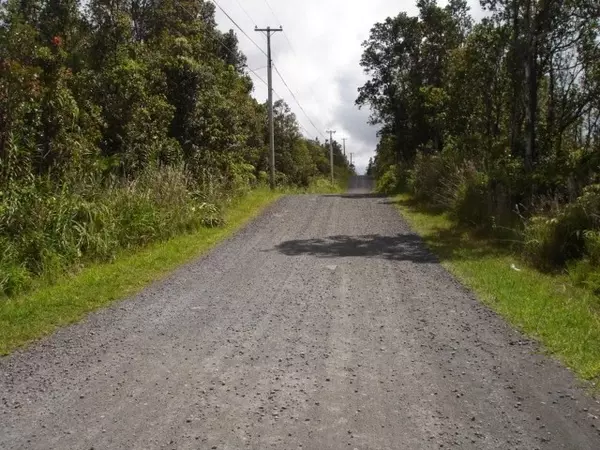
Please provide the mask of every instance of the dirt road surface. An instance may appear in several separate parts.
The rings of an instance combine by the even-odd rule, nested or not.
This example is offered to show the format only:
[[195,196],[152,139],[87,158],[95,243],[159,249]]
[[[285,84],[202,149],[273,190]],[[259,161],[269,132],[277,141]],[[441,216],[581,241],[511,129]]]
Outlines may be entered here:
[[58,332],[26,350],[0,360],[0,449],[361,449],[600,449],[600,405],[556,362],[539,354],[537,347],[480,304],[441,267],[403,221],[388,200],[368,195],[369,180],[358,177],[348,195],[284,197],[250,225],[206,256],[182,268],[140,294]]

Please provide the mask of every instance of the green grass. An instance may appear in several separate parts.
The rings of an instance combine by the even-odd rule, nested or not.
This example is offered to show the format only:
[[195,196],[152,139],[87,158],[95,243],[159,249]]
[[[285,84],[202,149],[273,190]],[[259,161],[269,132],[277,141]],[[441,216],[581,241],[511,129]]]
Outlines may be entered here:
[[119,255],[114,262],[91,265],[75,275],[63,277],[51,286],[43,286],[28,294],[0,301],[0,354],[8,354],[13,350],[52,332],[58,327],[79,321],[88,313],[138,292],[150,283],[162,278],[175,268],[209,250],[260,213],[262,209],[283,194],[263,188],[254,191],[233,203],[226,212],[226,225],[216,228],[202,228],[193,233],[176,237],[164,242],[153,244],[141,250]]
[[[430,249],[438,256],[445,267],[478,295],[481,300],[525,333],[541,342],[547,351],[559,359],[585,380],[596,380],[600,379],[600,299],[591,292],[572,285],[566,275],[554,275],[544,274],[526,266],[510,249],[510,243],[477,237],[467,231],[459,229],[446,215],[428,209],[416,204],[410,196],[403,194],[395,198],[395,203],[412,228],[422,236]],[[521,272],[510,268],[514,264]]]

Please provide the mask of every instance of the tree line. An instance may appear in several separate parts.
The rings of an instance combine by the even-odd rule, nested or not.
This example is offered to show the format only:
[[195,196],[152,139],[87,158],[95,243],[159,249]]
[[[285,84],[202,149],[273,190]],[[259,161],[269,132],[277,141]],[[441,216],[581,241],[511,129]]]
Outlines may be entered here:
[[372,109],[371,122],[380,127],[376,156],[367,169],[377,177],[380,190],[389,191],[409,188],[418,199],[448,211],[461,223],[478,229],[499,230],[509,226],[519,237],[521,250],[530,261],[549,270],[566,266],[583,259],[591,271],[600,261],[600,4],[595,0],[480,0],[486,18],[474,22],[465,0],[450,0],[443,8],[433,0],[419,0],[417,16],[401,13],[375,25],[363,47],[362,66],[370,78],[359,90],[357,104]]
[[[219,224],[221,205],[232,197],[266,180],[269,165],[266,105],[252,98],[253,83],[246,70],[246,58],[239,50],[237,37],[232,31],[223,33],[217,27],[214,4],[204,0],[10,0],[0,3],[0,292],[16,292],[38,275],[63,270],[88,259],[111,258],[120,249],[143,244],[203,225]],[[316,178],[329,175],[329,149],[326,143],[302,137],[297,119],[284,101],[275,103],[276,167],[278,185],[308,186]],[[335,147],[336,172],[340,178],[352,171],[337,143]]]

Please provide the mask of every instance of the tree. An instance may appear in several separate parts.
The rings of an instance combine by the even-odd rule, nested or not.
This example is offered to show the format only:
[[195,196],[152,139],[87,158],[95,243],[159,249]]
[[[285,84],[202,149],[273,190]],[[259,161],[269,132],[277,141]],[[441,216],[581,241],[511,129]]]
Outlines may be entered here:
[[367,165],[366,174],[368,176],[373,176],[374,172],[374,163],[373,158],[369,158],[368,167]]
[[[600,60],[600,11],[595,2],[587,0],[483,0],[482,4],[491,14],[474,26],[464,2],[451,2],[443,8],[430,0],[422,0],[417,3],[419,14],[415,18],[403,13],[374,26],[364,48],[361,64],[370,78],[360,89],[357,104],[370,107],[373,112],[370,122],[380,125],[380,138],[373,167],[376,177],[382,177],[391,166],[398,170],[431,170],[430,174],[452,175],[454,169],[458,178],[475,171],[481,174],[472,179],[485,180],[493,191],[506,191],[499,196],[506,205],[529,203],[541,195],[572,197],[581,193],[584,186],[597,178],[592,155],[598,148],[598,76]],[[429,178],[451,186],[458,186],[456,179],[441,181],[437,175]],[[448,198],[459,194],[447,193]]]
[[462,43],[471,27],[471,22],[465,1],[459,0],[452,1],[445,8],[441,8],[432,0],[420,0],[417,5],[420,12],[419,17],[409,17],[405,12],[374,26],[368,39],[363,45],[364,50],[360,65],[371,78],[360,88],[357,103],[360,107],[368,105],[372,109],[371,123],[382,125],[382,134],[397,136],[397,161],[411,161],[420,147],[426,147],[439,152],[443,146],[444,133],[439,120],[432,120],[432,115],[431,108],[438,110],[444,107],[440,102],[446,94],[441,90],[449,54]]

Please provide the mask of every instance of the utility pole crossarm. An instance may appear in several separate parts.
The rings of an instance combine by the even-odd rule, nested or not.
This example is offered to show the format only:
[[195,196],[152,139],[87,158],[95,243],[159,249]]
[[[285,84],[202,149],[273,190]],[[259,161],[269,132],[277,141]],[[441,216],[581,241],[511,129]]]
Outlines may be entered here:
[[283,31],[283,28],[281,26],[278,28],[270,28],[272,27],[263,28],[261,29],[256,27],[255,30],[255,31],[259,32],[263,32],[270,33],[279,32]]
[[275,187],[275,157],[274,134],[273,105],[272,69],[271,42],[271,36],[273,33],[283,31],[283,27],[275,28],[268,27],[264,29],[260,29],[256,26],[255,31],[260,32],[265,32],[267,37],[267,42],[268,50],[267,54],[268,64],[268,103],[270,150],[270,185],[273,190]]

